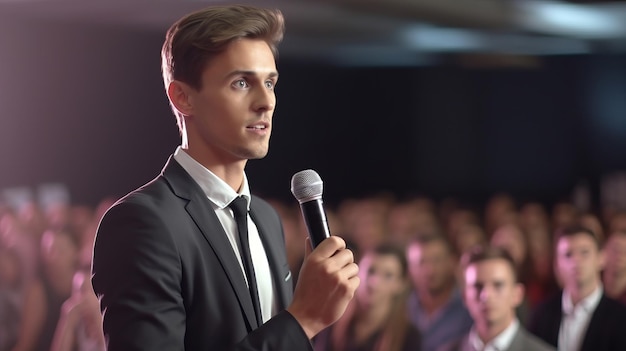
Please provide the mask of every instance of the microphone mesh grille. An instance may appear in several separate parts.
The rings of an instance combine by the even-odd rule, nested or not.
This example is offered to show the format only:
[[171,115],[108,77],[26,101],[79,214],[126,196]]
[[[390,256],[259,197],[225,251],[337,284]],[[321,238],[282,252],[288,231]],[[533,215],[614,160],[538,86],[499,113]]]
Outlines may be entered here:
[[312,200],[321,198],[323,191],[323,183],[317,172],[311,169],[307,169],[294,174],[291,181],[291,191],[295,198],[301,203]]

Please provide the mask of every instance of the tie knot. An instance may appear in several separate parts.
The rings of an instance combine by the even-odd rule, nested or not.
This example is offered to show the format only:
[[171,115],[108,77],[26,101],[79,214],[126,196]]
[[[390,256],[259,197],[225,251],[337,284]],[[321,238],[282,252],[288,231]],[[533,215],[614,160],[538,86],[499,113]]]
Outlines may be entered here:
[[247,203],[246,199],[242,196],[238,196],[228,205],[231,209],[232,210],[235,217],[235,218],[239,218],[243,216],[247,216],[248,209],[247,208]]

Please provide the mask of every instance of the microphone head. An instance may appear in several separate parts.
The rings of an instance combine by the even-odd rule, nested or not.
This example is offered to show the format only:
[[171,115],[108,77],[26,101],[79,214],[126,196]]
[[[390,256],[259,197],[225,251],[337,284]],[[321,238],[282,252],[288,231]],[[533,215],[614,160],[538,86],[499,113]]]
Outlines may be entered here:
[[312,200],[321,199],[323,191],[323,183],[317,172],[311,169],[307,169],[294,174],[291,181],[291,192],[300,204]]

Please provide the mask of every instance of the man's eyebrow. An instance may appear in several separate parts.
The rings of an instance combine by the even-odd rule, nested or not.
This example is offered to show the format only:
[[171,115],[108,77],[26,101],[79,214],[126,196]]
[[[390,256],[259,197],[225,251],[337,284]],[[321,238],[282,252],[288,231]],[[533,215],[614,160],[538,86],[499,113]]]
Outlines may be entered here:
[[[243,75],[244,76],[255,76],[260,75],[260,72],[256,71],[248,70],[236,70],[231,72],[225,77],[229,78],[235,76]],[[271,78],[278,78],[279,74],[275,71],[271,71],[273,72],[269,72],[268,76]]]

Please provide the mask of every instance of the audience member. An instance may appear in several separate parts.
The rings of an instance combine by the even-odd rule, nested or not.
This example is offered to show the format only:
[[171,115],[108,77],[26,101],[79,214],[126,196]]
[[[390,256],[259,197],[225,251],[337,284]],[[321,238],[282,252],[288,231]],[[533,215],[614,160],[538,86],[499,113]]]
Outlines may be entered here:
[[563,284],[563,292],[547,300],[538,306],[530,326],[532,332],[545,341],[561,350],[596,351],[605,351],[626,350],[626,334],[622,328],[626,323],[626,307],[605,295],[599,275],[604,263],[604,258],[597,238],[593,232],[583,227],[576,226],[564,228],[556,232],[556,267]]
[[73,280],[72,292],[69,299],[64,302],[62,306],[60,319],[57,326],[50,351],[106,351],[105,342],[102,327],[102,322],[98,300],[93,291],[90,278],[90,272],[89,267],[76,271]]
[[26,290],[24,298],[24,304],[19,336],[17,344],[13,351],[49,351],[54,334],[61,312],[61,304],[71,296],[73,275],[78,267],[79,257],[79,247],[75,236],[66,230],[46,230],[41,239],[41,278],[33,280]]
[[504,193],[498,193],[489,198],[485,206],[485,231],[490,235],[499,227],[515,220],[516,214],[516,206],[515,201],[511,195]]
[[[514,224],[510,223],[497,228],[494,232],[491,239],[491,245],[504,250],[510,255],[515,265],[517,279],[522,284],[527,284],[529,280],[530,268],[530,263],[528,253],[528,244],[525,235],[520,227]],[[516,310],[517,316],[522,324],[526,324],[529,310],[529,302],[525,296],[521,303],[517,305]]]
[[552,294],[557,292],[559,288],[557,282],[553,266],[552,241],[552,237],[550,233],[550,224],[547,213],[543,205],[535,202],[530,202],[521,207],[520,213],[520,224],[522,229],[526,235],[528,246],[528,258],[530,262],[528,274],[525,280],[526,296],[530,308],[534,308],[539,303]]
[[604,247],[604,251],[606,259],[605,266],[603,271],[602,278],[606,295],[619,301],[626,304],[626,231],[616,231],[611,233]]
[[575,206],[571,203],[566,201],[561,201],[556,203],[555,203],[552,209],[552,217],[551,215],[552,229],[553,233],[556,233],[559,229],[564,228],[571,227],[577,224],[578,216],[578,211]]
[[317,336],[314,343],[315,351],[420,351],[420,336],[418,331],[410,322],[407,317],[405,303],[408,284],[408,270],[406,258],[402,250],[390,245],[381,245],[365,253],[359,263],[360,269],[361,284],[356,292],[355,297],[343,316],[331,327],[327,329]]
[[457,259],[449,243],[444,236],[430,236],[418,238],[408,246],[407,253],[410,276],[412,281],[413,289],[408,299],[408,310],[410,318],[413,323],[422,334],[422,350],[434,350],[449,341],[457,339],[468,332],[472,322],[467,310],[463,304],[457,284]]
[[478,225],[472,224],[466,224],[458,229],[452,239],[454,243],[456,252],[462,254],[467,251],[471,248],[478,245],[484,245],[487,241],[486,234],[483,229],[483,228]]
[[448,349],[462,351],[549,351],[555,349],[526,331],[516,316],[516,309],[523,300],[524,288],[518,279],[517,268],[513,260],[507,251],[496,247],[483,247],[477,246],[466,253],[462,259],[464,301],[472,317],[474,323],[470,333]]

